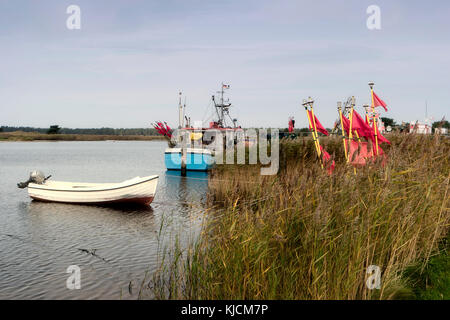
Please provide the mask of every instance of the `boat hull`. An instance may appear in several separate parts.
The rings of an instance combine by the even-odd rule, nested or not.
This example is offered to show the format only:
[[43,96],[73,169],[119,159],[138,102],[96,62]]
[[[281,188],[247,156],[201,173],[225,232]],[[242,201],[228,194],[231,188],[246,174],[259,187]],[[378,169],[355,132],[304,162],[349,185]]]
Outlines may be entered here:
[[[186,161],[186,170],[191,171],[207,171],[211,169],[214,164],[214,159],[211,151],[206,149],[201,149],[187,148]],[[165,152],[165,163],[167,170],[181,170],[181,156],[182,158],[181,148],[168,148]]]
[[154,197],[135,198],[121,199],[113,200],[109,201],[89,202],[80,202],[60,201],[43,199],[38,197],[33,196],[29,196],[35,201],[52,203],[50,202],[53,202],[71,204],[79,204],[100,205],[110,205],[133,204],[142,205],[146,206],[151,204],[154,198]]
[[143,178],[136,178],[120,183],[101,184],[89,183],[73,183],[52,181],[41,185],[37,184],[29,184],[28,189],[29,196],[33,199],[39,201],[78,204],[91,204],[95,205],[108,204],[122,204],[131,203],[143,205],[148,205],[153,201],[155,194],[158,180],[158,176],[151,176]]

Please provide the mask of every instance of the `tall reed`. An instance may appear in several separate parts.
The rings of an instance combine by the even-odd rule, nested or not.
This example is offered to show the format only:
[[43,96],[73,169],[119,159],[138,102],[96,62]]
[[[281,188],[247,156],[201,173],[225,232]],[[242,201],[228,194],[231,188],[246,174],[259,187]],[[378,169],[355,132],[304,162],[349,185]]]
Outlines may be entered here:
[[[336,161],[336,168],[331,176],[321,169],[316,158],[312,141],[307,139],[287,140],[281,143],[280,172],[275,176],[260,176],[258,166],[225,166],[214,171],[210,179],[209,204],[211,208],[201,235],[184,253],[184,260],[178,259],[172,270],[154,276],[155,283],[164,284],[165,288],[155,288],[156,298],[197,299],[395,299],[404,284],[401,276],[406,267],[418,261],[426,261],[437,252],[437,242],[448,233],[449,223],[448,199],[450,142],[446,137],[411,135],[390,135],[392,145],[385,148],[388,159],[384,167],[380,162],[358,169],[355,174],[352,167],[346,164],[341,140],[337,138],[324,138],[321,142]],[[371,265],[379,266],[382,272],[380,289],[369,289],[367,285],[367,268]],[[172,279],[168,282],[156,281],[161,278]]]

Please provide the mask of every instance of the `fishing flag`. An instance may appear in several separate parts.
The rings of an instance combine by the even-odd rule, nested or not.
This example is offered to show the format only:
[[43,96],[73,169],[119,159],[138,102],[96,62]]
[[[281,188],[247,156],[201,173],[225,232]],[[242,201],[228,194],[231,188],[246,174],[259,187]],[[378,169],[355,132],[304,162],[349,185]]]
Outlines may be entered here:
[[343,115],[342,116],[342,125],[343,129],[347,134],[348,135],[349,135],[349,131],[350,123],[349,119]]
[[327,171],[329,175],[331,175],[335,167],[335,161],[330,159],[332,158],[331,157],[329,153],[321,146],[320,145],[320,149],[322,154],[323,161],[326,168],[327,166]]
[[381,106],[383,107],[386,112],[388,111],[387,106],[387,104],[381,99],[377,96],[375,92],[373,92],[373,99],[374,107]]
[[160,121],[157,121],[153,126],[158,132],[160,134],[164,136],[166,136],[170,138],[172,137],[172,133],[171,135],[172,130],[167,124],[165,121],[164,124]]
[[172,130],[166,122],[164,122],[165,125],[168,131],[172,131]]
[[380,143],[384,143],[391,144],[391,142],[387,139],[378,131],[377,132],[377,138]]
[[[312,112],[309,110],[306,111],[308,112],[310,121],[314,121],[317,130],[318,131],[322,133],[327,136],[328,136],[328,132],[321,124],[315,115],[312,118]],[[311,127],[311,123],[309,123],[309,128],[310,130],[314,130],[314,127]],[[313,119],[314,117],[314,120]]]
[[[391,142],[380,133],[378,129],[377,131],[377,139],[379,143],[384,143],[391,144]],[[373,141],[373,144],[375,140],[374,135],[374,130],[373,125],[369,123],[368,117],[366,117],[365,123],[370,127],[371,133],[371,138],[368,138]],[[374,150],[375,152],[375,148],[374,146]]]
[[367,139],[372,139],[373,135],[373,131],[372,129],[355,110],[353,110],[352,125],[352,129],[357,131],[357,132],[360,137],[364,137]]
[[295,130],[294,129],[295,121],[292,116],[291,118],[290,116],[288,124],[289,126],[288,130],[290,134],[291,133]]
[[350,163],[355,166],[361,166],[366,164],[367,159],[371,158],[372,155],[368,152],[368,142],[359,142],[351,140],[349,142],[349,155],[348,155]]

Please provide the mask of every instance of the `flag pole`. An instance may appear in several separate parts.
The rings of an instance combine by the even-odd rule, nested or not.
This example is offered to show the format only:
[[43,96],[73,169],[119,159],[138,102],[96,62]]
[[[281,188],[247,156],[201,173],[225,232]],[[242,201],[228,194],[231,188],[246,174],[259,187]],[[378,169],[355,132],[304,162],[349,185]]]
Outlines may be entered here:
[[377,127],[377,122],[375,112],[374,93],[373,88],[374,84],[375,83],[371,82],[369,84],[371,92],[371,100],[373,116],[374,135],[375,137],[376,155],[378,156],[378,146]]
[[320,157],[321,152],[320,151],[320,146],[315,128],[315,121],[314,121],[310,118],[312,117],[314,120],[314,115],[312,111],[311,113],[311,117],[310,117],[310,113],[308,111],[308,106],[312,107],[311,104],[312,100],[310,97],[308,102],[305,98],[303,101],[303,105],[307,114],[308,121],[310,129],[313,139],[317,154],[318,157],[321,164],[322,169],[323,165],[321,160]]
[[318,154],[322,170],[323,168],[323,163],[321,158],[322,152],[320,146],[320,142],[318,137],[317,128],[315,120],[316,119],[314,113],[313,107],[314,101],[310,96],[308,99],[309,106],[310,105],[312,121],[313,123],[313,128],[315,133],[317,144]]
[[[352,118],[353,116],[353,110],[356,105],[355,101],[355,97],[353,96],[352,96],[351,100],[351,104]],[[358,140],[358,142],[361,142],[359,135],[356,129],[354,130],[353,130]]]
[[[352,96],[351,101],[350,122],[349,127],[349,143],[351,143],[353,139],[352,130],[353,132],[353,114],[355,103],[355,98],[356,97]],[[354,173],[356,176],[356,169],[354,166]],[[350,158],[348,158],[347,161],[348,163],[350,160]]]
[[313,128],[316,136],[317,142],[317,144],[319,148],[319,156],[321,155],[320,142],[318,138],[317,128],[315,120],[316,119],[314,115],[313,105],[314,101],[310,96],[308,101],[310,106],[312,119],[313,123]]
[[[366,120],[367,124],[371,125],[370,124],[369,113],[368,109],[369,111],[369,106],[367,105],[362,106],[364,107],[365,111]],[[373,152],[373,147],[371,151],[371,155],[373,158],[374,153]]]
[[344,147],[345,157],[348,162],[348,156],[346,140],[345,134],[345,130],[343,124],[342,109],[341,105],[343,104],[340,102],[338,102],[337,105],[338,105],[338,109],[340,120],[342,135],[342,139]]
[[[352,97],[352,101],[350,115],[349,123],[350,121],[349,128],[349,141],[351,141],[353,138],[352,129],[353,129],[352,125],[353,115],[353,101],[354,97]],[[351,159],[347,158],[347,162],[351,161],[349,160]],[[352,142],[348,142],[350,143]]]

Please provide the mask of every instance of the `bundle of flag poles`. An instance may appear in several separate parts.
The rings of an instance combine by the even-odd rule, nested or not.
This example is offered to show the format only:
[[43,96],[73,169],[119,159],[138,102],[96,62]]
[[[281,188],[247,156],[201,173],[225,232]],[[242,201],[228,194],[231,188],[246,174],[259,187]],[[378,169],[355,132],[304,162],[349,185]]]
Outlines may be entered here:
[[172,136],[172,129],[170,128],[166,122],[156,121],[158,122],[156,122],[152,124],[155,129],[156,129],[158,133],[169,138],[173,137]]
[[[374,159],[379,156],[383,156],[383,165],[385,162],[385,157],[383,149],[380,146],[381,143],[386,143],[390,144],[390,141],[383,136],[379,131],[377,121],[378,115],[375,111],[375,107],[383,107],[387,112],[387,104],[377,96],[373,90],[373,83],[369,83],[371,91],[371,105],[366,111],[365,119],[354,109],[355,105],[353,96],[352,99],[349,118],[345,117],[342,113],[340,102],[338,105],[338,111],[341,125],[344,148],[347,162],[355,166],[365,165],[369,159]],[[367,141],[361,141],[362,137]],[[371,148],[369,148],[369,141],[371,144]]]
[[320,144],[318,137],[318,131],[327,136],[329,136],[328,132],[322,125],[318,119],[315,115],[313,106],[314,102],[310,96],[308,100],[309,101],[303,100],[303,105],[307,114],[309,129],[312,135],[316,151],[322,168],[325,168],[330,176],[335,168],[335,162],[331,158],[329,154]]
[[[379,114],[375,112],[375,107],[383,107],[387,112],[387,104],[373,92],[374,83],[369,83],[371,96],[371,106],[366,108],[365,119],[354,109],[355,105],[355,97],[351,98],[350,112],[348,118],[343,114],[340,101],[338,105],[339,120],[341,125],[342,137],[346,161],[355,167],[366,165],[370,160],[374,160],[378,157],[382,157],[382,164],[385,164],[386,157],[383,150],[380,145],[384,143],[390,144],[390,141],[383,136],[379,131],[377,122]],[[310,132],[311,132],[317,155],[322,168],[326,169],[330,175],[333,171],[336,165],[327,151],[321,146],[318,136],[318,132],[328,136],[328,132],[322,125],[315,114],[313,106],[314,102],[310,96],[308,100],[303,100],[303,105],[306,111]]]

